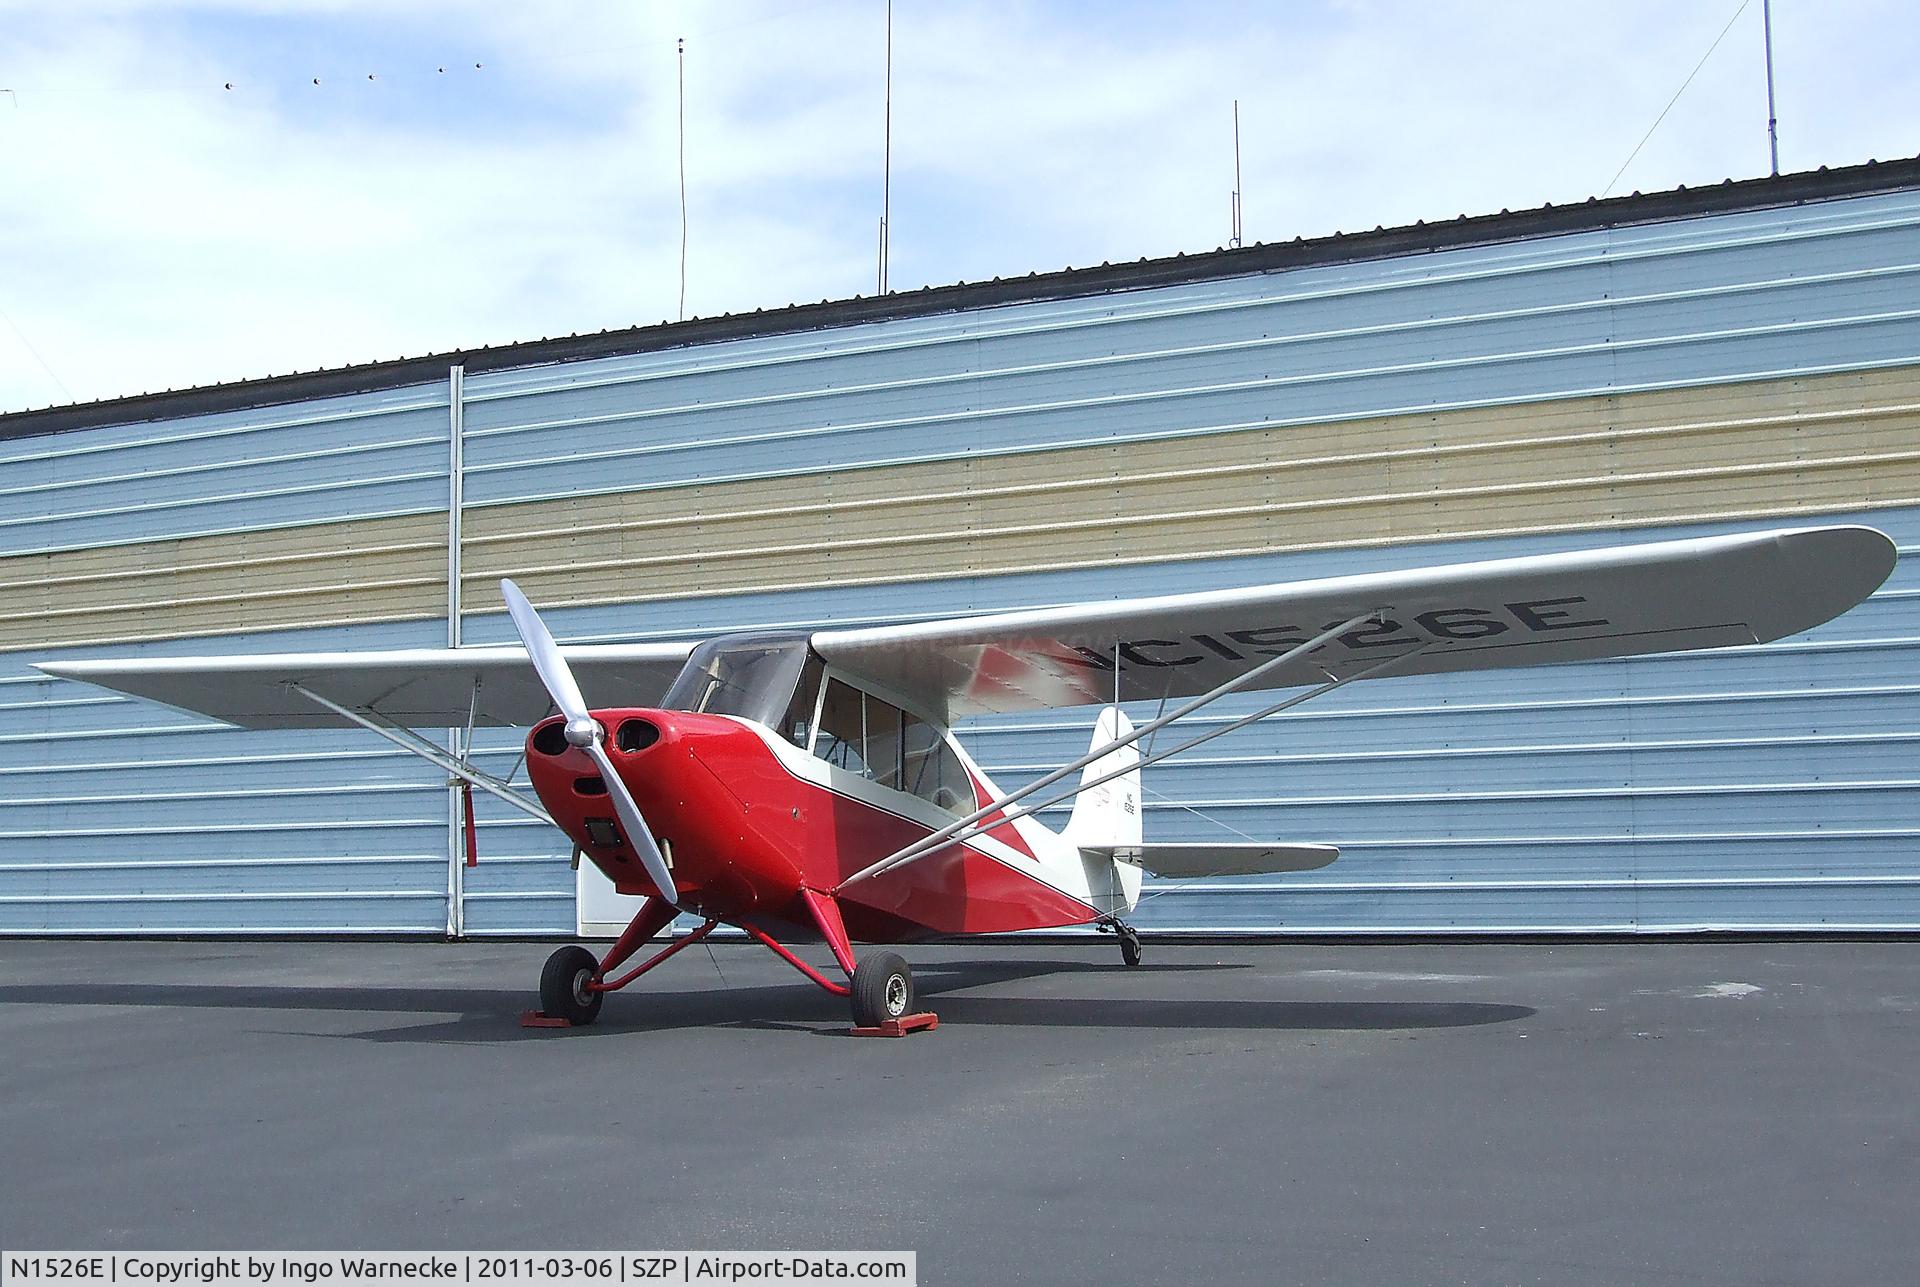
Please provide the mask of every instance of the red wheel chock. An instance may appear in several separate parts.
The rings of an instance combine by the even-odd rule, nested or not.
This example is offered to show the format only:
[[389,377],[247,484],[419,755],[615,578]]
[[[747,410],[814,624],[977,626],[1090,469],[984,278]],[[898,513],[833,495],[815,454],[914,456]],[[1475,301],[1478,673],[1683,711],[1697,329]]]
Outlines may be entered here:
[[903,1037],[918,1031],[937,1029],[939,1020],[932,1012],[921,1012],[887,1020],[876,1026],[866,1027],[855,1027],[850,1030],[850,1035],[858,1037]]
[[569,1028],[574,1026],[571,1021],[563,1017],[550,1016],[538,1010],[527,1010],[520,1016],[520,1026],[524,1028]]

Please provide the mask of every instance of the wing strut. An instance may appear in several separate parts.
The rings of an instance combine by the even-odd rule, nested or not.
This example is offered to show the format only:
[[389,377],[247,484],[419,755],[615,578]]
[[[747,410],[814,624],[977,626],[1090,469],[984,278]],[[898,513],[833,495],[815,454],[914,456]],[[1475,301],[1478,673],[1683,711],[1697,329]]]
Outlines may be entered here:
[[1300,694],[1296,694],[1218,729],[1204,733],[1170,749],[1154,754],[1080,784],[1039,804],[1022,805],[985,825],[976,825],[952,837],[948,843],[960,843],[1010,822],[1058,805],[1086,791],[1194,748],[1202,744],[1330,692],[1353,681],[1376,676],[1433,646],[1430,642],[1388,658],[1347,676],[1330,678],[1328,682]]
[[[1390,608],[1379,607],[1353,617],[1258,666],[1233,677],[1172,711],[1092,750],[1071,763],[1023,787],[997,797],[974,811],[848,877],[832,891],[836,896],[854,884],[943,847],[958,837],[980,834],[976,824],[1005,807],[1063,779],[1115,751],[1119,750],[1318,648],[1356,626],[1387,613]],[[1303,696],[1273,707],[1275,711],[1304,700]],[[1061,798],[1068,798],[1096,784],[1089,783]],[[1219,731],[1232,731],[1247,720]],[[1396,656],[1392,661],[1401,660],[1412,652]],[[1310,690],[1308,697],[1327,689]],[[996,820],[994,827],[1011,818]],[[1206,736],[1188,745],[1198,745]]]
[[479,770],[410,730],[384,722],[372,712],[347,708],[296,683],[288,683],[290,690],[339,716],[428,761],[452,775],[481,788],[512,806],[550,824],[554,821],[545,809],[491,774]]

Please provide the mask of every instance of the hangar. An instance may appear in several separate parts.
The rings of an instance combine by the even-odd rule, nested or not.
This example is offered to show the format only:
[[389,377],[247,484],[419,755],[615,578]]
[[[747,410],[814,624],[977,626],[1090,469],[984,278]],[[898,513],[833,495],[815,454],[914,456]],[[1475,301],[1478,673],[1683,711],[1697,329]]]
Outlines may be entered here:
[[[458,797],[437,772],[362,733],[249,733],[38,674],[29,663],[59,658],[499,643],[511,638],[495,584],[513,575],[567,640],[609,641],[989,610],[1812,522],[1868,521],[1911,552],[1920,540],[1920,161],[1901,161],[493,348],[0,416],[0,933],[360,933],[463,935],[573,933],[584,905],[559,834],[483,803],[479,866],[465,866]],[[1812,633],[1766,646],[1537,670],[1410,678],[1359,686],[1149,772],[1146,825],[1156,838],[1279,838],[1340,843],[1343,859],[1318,873],[1165,886],[1140,906],[1139,925],[1168,933],[1388,933],[1920,929],[1918,583],[1904,565],[1869,603]],[[961,736],[1010,787],[1084,749],[1090,713],[975,720]],[[512,733],[482,732],[483,763],[505,776],[519,753]]]

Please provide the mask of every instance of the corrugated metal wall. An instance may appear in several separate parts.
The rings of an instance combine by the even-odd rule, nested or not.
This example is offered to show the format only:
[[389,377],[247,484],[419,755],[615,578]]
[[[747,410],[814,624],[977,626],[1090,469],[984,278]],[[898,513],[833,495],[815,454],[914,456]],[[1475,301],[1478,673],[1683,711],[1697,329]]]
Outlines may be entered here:
[[[1899,193],[467,376],[462,400],[465,641],[506,639],[493,581],[514,574],[569,638],[645,638],[751,626],[871,621],[1546,550],[1847,514],[1920,546],[1920,193]],[[27,658],[148,648],[183,651],[443,642],[450,412],[445,386],[0,443],[0,648],[0,849],[0,929],[403,927],[437,932],[449,924],[447,795],[440,775],[352,735],[237,734],[32,676]],[[1179,929],[1486,929],[1920,925],[1920,861],[1914,850],[1915,583],[1904,567],[1871,603],[1804,639],[1708,656],[1364,684],[1148,775],[1151,834],[1330,839],[1347,854],[1324,873],[1154,891],[1141,923]],[[468,933],[569,929],[574,914],[565,852],[537,825],[491,812],[458,910]],[[965,736],[1008,785],[1085,747],[1090,713],[978,722]],[[484,738],[504,772],[518,739]]]
[[[444,778],[350,731],[295,736],[241,731],[93,688],[43,677],[28,663],[57,657],[444,644],[445,628],[408,607],[396,613],[390,582],[404,566],[417,591],[444,605],[449,408],[445,387],[426,387],[294,407],[0,441],[0,603],[5,603],[0,656],[0,930],[27,932],[360,930],[443,933],[447,924],[448,848]],[[251,622],[283,627],[211,639],[193,635],[248,628]],[[298,628],[364,616],[362,625]],[[413,532],[411,543],[388,537],[396,527]]]

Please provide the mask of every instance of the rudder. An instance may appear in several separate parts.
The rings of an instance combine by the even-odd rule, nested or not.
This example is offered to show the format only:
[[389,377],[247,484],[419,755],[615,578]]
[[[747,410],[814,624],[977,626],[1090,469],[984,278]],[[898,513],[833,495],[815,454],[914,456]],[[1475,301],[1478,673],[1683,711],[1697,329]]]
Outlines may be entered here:
[[[1132,862],[1117,862],[1106,852],[1094,853],[1089,850],[1109,851],[1139,845],[1142,839],[1140,750],[1134,743],[1111,752],[1086,767],[1081,778],[1084,785],[1123,768],[1131,770],[1077,796],[1063,836],[1079,848],[1098,904],[1111,915],[1130,910],[1138,901],[1142,869]],[[1089,750],[1133,732],[1133,724],[1117,706],[1109,706],[1100,713]]]

